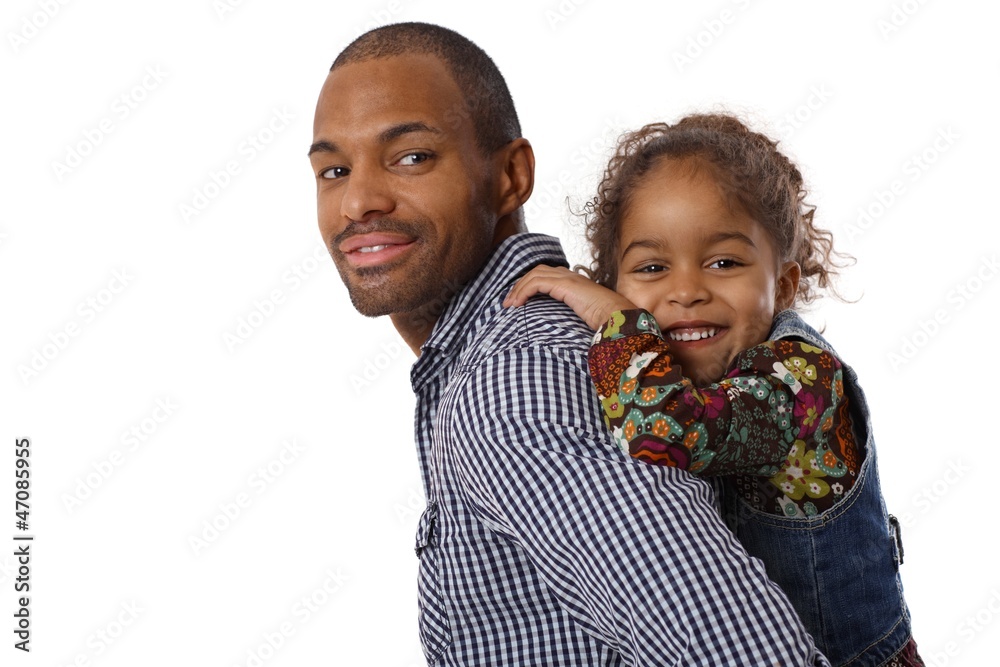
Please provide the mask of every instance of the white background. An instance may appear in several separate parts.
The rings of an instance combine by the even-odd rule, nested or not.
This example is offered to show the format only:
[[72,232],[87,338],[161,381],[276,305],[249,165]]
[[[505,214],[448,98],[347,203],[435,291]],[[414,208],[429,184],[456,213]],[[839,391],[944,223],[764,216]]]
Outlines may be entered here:
[[[490,53],[506,77],[539,162],[528,226],[563,238],[576,261],[585,258],[581,234],[564,201],[588,197],[617,132],[720,104],[776,136],[805,172],[820,219],[857,260],[840,285],[854,304],[824,300],[808,314],[859,373],[873,407],[883,487],[889,509],[904,521],[906,560],[902,571],[917,640],[929,665],[995,663],[1000,591],[996,560],[997,411],[991,373],[998,292],[994,261],[1000,244],[995,206],[997,10],[992,3],[891,1],[826,3],[576,1],[477,3],[437,0],[400,0],[358,3],[246,0],[233,7],[209,0],[168,3],[7,0],[3,8],[0,236],[0,400],[4,449],[0,462],[0,664],[80,665],[419,665],[413,536],[422,502],[412,439],[411,358],[386,321],[359,317],[319,243],[308,149],[315,100],[333,57],[361,30],[391,20],[429,20],[459,30]],[[31,655],[13,649],[13,441],[31,437],[32,490]],[[227,180],[217,175],[231,161],[239,170]]]

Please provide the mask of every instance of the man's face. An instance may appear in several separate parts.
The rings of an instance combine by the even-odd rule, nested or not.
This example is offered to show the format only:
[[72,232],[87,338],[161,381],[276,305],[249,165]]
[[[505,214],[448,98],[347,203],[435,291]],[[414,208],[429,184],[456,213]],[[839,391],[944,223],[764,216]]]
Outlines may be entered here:
[[330,73],[318,99],[310,158],[317,184],[319,227],[324,240],[358,311],[367,316],[408,313],[433,316],[452,292],[478,272],[490,254],[497,215],[492,202],[493,164],[476,146],[474,127],[461,92],[441,60],[429,55],[403,55],[344,65]]

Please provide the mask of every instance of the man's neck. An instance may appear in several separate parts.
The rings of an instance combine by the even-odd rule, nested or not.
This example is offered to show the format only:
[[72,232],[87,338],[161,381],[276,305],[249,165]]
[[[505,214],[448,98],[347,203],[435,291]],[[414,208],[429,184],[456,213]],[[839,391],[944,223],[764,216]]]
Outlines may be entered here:
[[442,287],[441,293],[437,297],[410,311],[390,314],[390,319],[400,336],[415,355],[419,357],[421,348],[431,334],[437,322],[454,297],[464,288],[465,283],[449,283]]
[[[420,349],[432,332],[437,321],[450,301],[463,288],[464,284],[454,285],[438,298],[412,311],[390,314],[390,318],[399,335],[416,356],[420,357]],[[518,216],[504,216],[497,222],[492,247],[493,251],[507,238],[515,234],[528,231]]]
[[391,321],[404,342],[418,358],[420,355],[421,347],[430,335],[441,313],[441,307],[436,308],[436,312],[432,312],[425,307],[414,311],[390,314]]

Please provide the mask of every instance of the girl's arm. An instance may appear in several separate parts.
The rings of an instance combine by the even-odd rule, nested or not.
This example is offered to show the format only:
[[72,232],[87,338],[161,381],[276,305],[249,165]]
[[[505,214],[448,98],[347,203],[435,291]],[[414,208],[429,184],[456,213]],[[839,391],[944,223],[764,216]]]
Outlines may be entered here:
[[595,330],[601,327],[615,311],[637,308],[632,302],[623,296],[591,281],[582,275],[565,268],[540,265],[535,267],[521,278],[510,291],[503,304],[508,307],[514,307],[522,305],[531,297],[538,294],[546,294],[569,305],[586,324]]
[[[811,451],[815,436],[822,445],[834,424],[837,410],[844,400],[840,362],[828,352],[799,341],[769,341],[741,353],[734,359],[725,378],[707,387],[696,388],[671,359],[669,343],[665,340],[651,314],[640,309],[614,313],[595,338],[589,356],[591,375],[601,400],[607,423],[619,444],[633,456],[646,462],[683,468],[697,474],[722,475],[738,473],[773,476],[787,460],[792,450]],[[815,451],[829,467],[827,474],[842,475],[844,464],[836,457],[823,457],[826,451]]]
[[532,294],[545,293],[564,302],[598,332],[589,354],[590,371],[603,406],[606,422],[621,447],[635,457],[650,463],[683,468],[698,474],[721,475],[739,473],[772,476],[787,460],[793,448],[813,454],[809,459],[828,466],[827,474],[842,475],[844,466],[839,457],[824,455],[830,450],[811,449],[818,428],[821,448],[843,398],[840,362],[828,352],[797,341],[767,342],[737,355],[725,379],[704,389],[695,387],[671,359],[670,347],[649,312],[635,309],[629,300],[564,268],[536,267],[517,283],[504,303],[509,306],[523,304]]

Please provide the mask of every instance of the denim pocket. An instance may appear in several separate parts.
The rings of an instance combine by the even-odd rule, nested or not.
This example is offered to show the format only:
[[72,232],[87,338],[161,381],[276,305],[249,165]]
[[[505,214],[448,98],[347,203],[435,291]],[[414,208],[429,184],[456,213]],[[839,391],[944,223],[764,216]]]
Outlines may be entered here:
[[437,545],[437,536],[435,532],[438,510],[437,502],[431,502],[420,517],[416,537],[415,550],[420,560],[418,580],[419,622],[420,638],[428,665],[432,665],[450,644],[452,639],[441,579],[440,554]]

